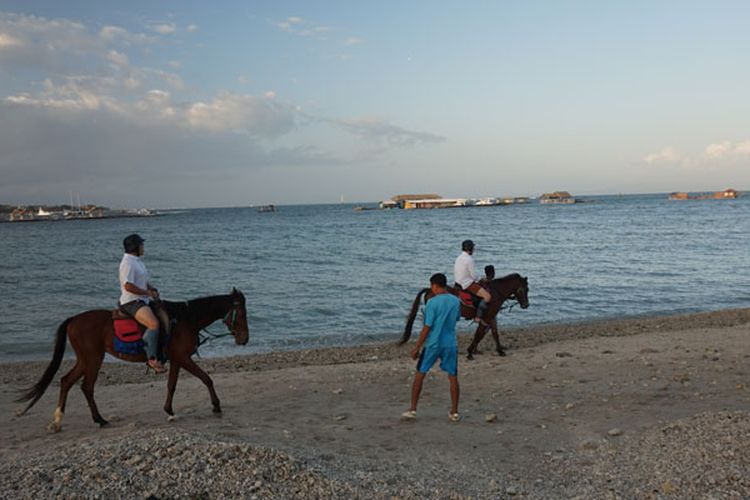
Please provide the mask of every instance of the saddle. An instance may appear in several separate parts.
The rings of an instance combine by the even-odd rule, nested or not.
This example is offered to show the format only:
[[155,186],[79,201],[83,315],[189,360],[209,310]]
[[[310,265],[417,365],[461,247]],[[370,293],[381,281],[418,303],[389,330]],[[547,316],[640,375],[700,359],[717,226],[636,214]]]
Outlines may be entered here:
[[[114,329],[114,346],[116,351],[125,354],[137,354],[144,351],[144,347],[143,336],[146,328],[140,324],[132,317],[118,308],[111,311],[111,315]],[[154,307],[154,312],[158,319],[160,324],[159,343],[159,353],[161,354],[168,341],[171,330],[171,321],[166,311],[160,307]],[[161,362],[166,359],[160,359]]]

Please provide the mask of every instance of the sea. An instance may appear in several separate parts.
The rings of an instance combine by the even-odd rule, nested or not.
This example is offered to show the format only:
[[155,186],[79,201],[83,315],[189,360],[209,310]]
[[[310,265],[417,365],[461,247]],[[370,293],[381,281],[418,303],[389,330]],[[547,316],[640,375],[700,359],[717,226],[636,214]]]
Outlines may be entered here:
[[[239,348],[230,338],[215,339],[201,347],[200,356],[209,357],[330,346],[342,346],[400,339],[413,298],[435,272],[444,272],[452,281],[452,266],[465,238],[476,242],[475,260],[480,274],[487,263],[496,266],[497,277],[516,272],[528,277],[530,308],[501,312],[499,328],[707,311],[750,306],[750,195],[734,200],[669,201],[666,194],[587,196],[584,203],[565,205],[522,204],[502,206],[423,210],[354,210],[355,204],[277,206],[277,212],[260,213],[254,207],[175,210],[153,217],[0,224],[0,361],[50,359],[56,327],[66,318],[87,309],[114,308],[119,297],[118,270],[124,236],[135,232],[146,238],[144,262],[163,298],[176,301],[230,292],[234,286],[246,295],[251,342]],[[226,330],[219,321],[208,329],[217,334]],[[471,323],[461,322],[459,332],[473,331]]]

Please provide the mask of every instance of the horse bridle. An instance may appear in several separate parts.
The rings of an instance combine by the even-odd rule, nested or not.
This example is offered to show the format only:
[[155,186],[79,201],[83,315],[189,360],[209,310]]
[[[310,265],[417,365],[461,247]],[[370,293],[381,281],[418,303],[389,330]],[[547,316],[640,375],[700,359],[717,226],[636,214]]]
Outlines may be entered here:
[[239,315],[238,310],[241,306],[241,302],[234,300],[231,309],[226,313],[223,319],[223,322],[227,327],[232,335],[237,336],[237,320]]

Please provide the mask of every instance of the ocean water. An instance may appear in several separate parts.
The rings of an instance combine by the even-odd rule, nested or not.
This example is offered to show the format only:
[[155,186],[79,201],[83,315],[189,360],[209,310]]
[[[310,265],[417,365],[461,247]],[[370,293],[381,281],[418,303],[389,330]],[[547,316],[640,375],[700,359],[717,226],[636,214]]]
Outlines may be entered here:
[[[529,278],[531,308],[500,315],[499,327],[569,322],[628,316],[681,313],[750,306],[750,196],[736,200],[668,201],[666,195],[590,196],[590,203],[571,205],[521,205],[458,209],[425,210],[353,211],[354,205],[279,206],[276,213],[259,213],[253,208],[200,209],[179,211],[151,218],[0,224],[0,360],[49,359],[56,326],[67,317],[87,309],[114,307],[119,295],[117,273],[123,236],[136,231],[147,240],[144,261],[163,298],[181,300],[229,292],[234,285],[246,294],[251,342],[239,348],[228,338],[216,340],[201,348],[201,356],[216,356],[399,339],[413,297],[435,272],[445,272],[452,280],[452,266],[463,239],[472,238],[477,245],[475,257],[480,273],[486,263],[495,265],[498,277],[515,271]],[[471,324],[462,322],[458,331],[471,331]],[[219,323],[211,330],[224,331]]]

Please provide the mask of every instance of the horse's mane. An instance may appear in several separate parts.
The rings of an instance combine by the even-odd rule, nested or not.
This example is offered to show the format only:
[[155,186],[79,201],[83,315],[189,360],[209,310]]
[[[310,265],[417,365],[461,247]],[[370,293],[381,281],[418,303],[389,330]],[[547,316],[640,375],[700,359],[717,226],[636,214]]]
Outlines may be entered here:
[[512,279],[520,279],[521,275],[517,273],[512,273],[500,278],[496,278],[490,281],[495,282],[500,282]]
[[217,295],[201,297],[182,302],[162,301],[169,315],[178,320],[183,319],[191,320],[195,319],[199,312],[203,312],[212,308],[216,302],[230,298],[232,294],[226,294],[222,295]]

